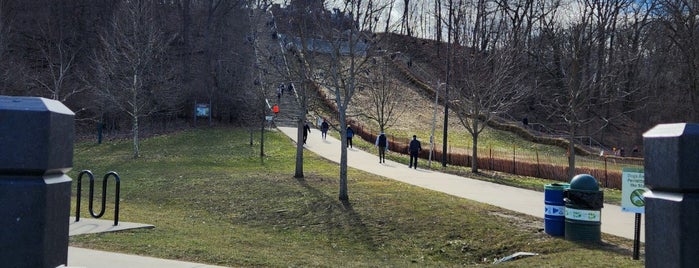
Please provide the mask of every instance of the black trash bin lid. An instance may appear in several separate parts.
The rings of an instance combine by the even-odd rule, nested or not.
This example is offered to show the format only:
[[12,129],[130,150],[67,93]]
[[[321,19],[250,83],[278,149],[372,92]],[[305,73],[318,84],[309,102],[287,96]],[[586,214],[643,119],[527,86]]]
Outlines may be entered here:
[[577,175],[571,180],[570,185],[570,189],[572,190],[585,191],[599,191],[599,186],[597,180],[592,176],[588,174],[579,174],[581,175]]

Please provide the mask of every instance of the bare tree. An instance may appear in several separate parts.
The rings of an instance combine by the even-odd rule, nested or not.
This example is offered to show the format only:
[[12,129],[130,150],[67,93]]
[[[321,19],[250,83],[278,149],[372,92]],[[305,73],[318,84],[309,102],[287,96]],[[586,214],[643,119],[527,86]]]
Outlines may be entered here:
[[[312,96],[313,89],[318,86],[315,80],[314,75],[315,66],[318,61],[317,52],[314,51],[310,43],[312,39],[312,33],[307,30],[311,28],[309,24],[319,21],[319,12],[309,13],[304,14],[299,9],[293,16],[291,23],[297,38],[292,38],[292,42],[288,49],[291,55],[290,60],[287,62],[289,66],[288,81],[299,81],[294,85],[295,92],[290,92],[295,95],[299,107],[297,116],[297,145],[295,173],[294,178],[304,178],[303,152],[303,138],[304,134],[307,114],[309,110],[309,103]],[[371,17],[370,12],[365,15]],[[370,0],[369,5],[373,2]]]
[[181,78],[182,82],[185,86],[188,85],[191,79],[191,71],[190,67],[192,56],[191,32],[192,24],[192,16],[191,12],[192,0],[179,0],[177,4],[179,11],[181,27],[180,34],[179,34],[182,42],[183,52],[181,59]]
[[456,99],[453,105],[458,107],[455,111],[461,123],[467,130],[471,136],[473,143],[472,152],[473,162],[470,170],[474,173],[478,172],[478,146],[479,136],[489,122],[508,111],[530,93],[530,89],[524,85],[523,80],[525,73],[518,67],[517,54],[514,50],[504,50],[498,51],[482,51],[467,55],[466,64],[458,78],[461,87],[456,89]]
[[386,14],[386,21],[385,25],[384,32],[388,33],[391,28],[391,17],[394,5],[395,0],[391,0],[390,2],[389,0],[389,6],[388,11]]
[[174,88],[165,82],[170,80],[169,65],[165,63],[164,53],[172,38],[163,32],[152,16],[153,8],[151,1],[141,0],[122,2],[115,11],[110,26],[99,35],[101,46],[96,53],[96,71],[98,79],[97,89],[101,96],[127,114],[131,119],[133,143],[133,157],[137,158],[140,154],[139,141],[139,118],[149,115],[169,102],[168,97]]
[[354,5],[355,10],[362,12],[359,16],[355,16],[357,20],[355,23],[362,31],[373,32],[377,32],[379,25],[379,21],[384,17],[389,16],[387,23],[390,21],[390,14],[384,13],[390,5],[393,5],[394,0],[367,0],[365,1],[356,1]]
[[382,57],[375,57],[372,61],[372,65],[374,72],[367,78],[368,82],[362,85],[369,95],[371,104],[371,111],[362,115],[372,120],[377,122],[379,126],[380,132],[384,132],[388,128],[394,124],[401,115],[403,110],[397,109],[399,105],[403,103],[403,95],[399,90],[398,85],[394,84],[389,78],[388,69],[386,59]]
[[435,40],[436,52],[438,59],[440,56],[440,51],[442,40],[442,29],[444,22],[443,24],[442,9],[442,0],[435,0],[434,5],[434,10],[435,32]]
[[541,15],[535,7],[543,4],[542,1],[548,1],[546,0],[517,0],[513,1],[507,0],[496,0],[499,7],[499,11],[507,20],[507,30],[510,39],[514,46],[522,46],[527,42],[531,35],[533,28]]
[[[265,142],[264,133],[265,135],[266,116],[271,108],[266,98],[268,89],[273,83],[268,82],[267,76],[270,74],[270,70],[263,65],[265,54],[263,53],[261,35],[264,31],[262,30],[263,24],[267,15],[266,11],[272,3],[267,0],[256,1],[256,7],[250,11],[250,19],[251,27],[248,37],[252,46],[255,60],[253,68],[256,77],[253,83],[253,88],[257,93],[254,98],[257,113],[252,114],[259,119],[252,119],[251,122],[259,122],[260,126],[260,158],[264,160],[265,152],[264,146]],[[252,144],[252,131],[251,133],[251,146]]]
[[410,0],[403,0],[403,14],[401,18],[401,32],[402,34],[406,34],[408,36],[412,36],[412,33],[410,25],[410,13],[411,15],[410,8]]
[[[48,92],[51,99],[57,100],[64,102],[73,95],[84,91],[85,87],[75,83],[66,90],[66,84],[72,79],[77,80],[75,59],[80,47],[75,45],[75,33],[69,29],[63,29],[59,23],[57,29],[53,29],[49,27],[53,24],[46,20],[41,26],[41,35],[35,39],[35,45],[40,53],[41,57],[39,60],[41,64],[39,65],[44,67],[28,74],[31,83],[36,85]],[[66,34],[65,31],[71,31]]]
[[[238,5],[240,1],[217,0],[205,0],[203,8],[205,15],[202,31],[202,42],[198,45],[203,53],[203,58],[204,62],[199,73],[209,101],[216,102],[221,106],[226,105],[218,100],[225,100],[227,95],[226,90],[224,86],[226,78],[231,76],[221,76],[221,70],[235,64],[232,58],[232,52],[229,48],[234,39],[227,38],[225,29],[233,27],[226,24],[227,20]],[[217,113],[221,113],[224,109],[217,109]],[[228,41],[223,44],[223,40]]]
[[13,26],[15,18],[17,14],[16,8],[13,7],[13,1],[3,0],[0,3],[0,56],[3,60],[4,64],[0,65],[0,95],[6,95],[23,94],[20,92],[16,92],[20,86],[11,86],[14,84],[18,84],[18,78],[23,72],[24,64],[21,58],[16,57],[15,53],[10,53],[10,49],[13,39],[14,31]]
[[592,82],[591,67],[585,59],[590,55],[593,37],[590,30],[591,18],[589,10],[584,10],[579,18],[575,20],[569,29],[551,28],[546,30],[550,33],[556,33],[549,36],[550,51],[554,51],[550,58],[554,61],[549,65],[552,78],[551,83],[554,88],[551,92],[547,92],[551,97],[544,100],[541,104],[545,109],[551,111],[550,116],[557,116],[566,124],[569,145],[568,149],[569,179],[575,175],[575,138],[578,134],[582,125],[592,122],[587,112],[592,108],[588,100],[594,97],[592,90]]
[[[585,1],[579,3],[580,10],[579,16],[574,19],[567,28],[551,25],[544,29],[546,43],[543,48],[546,52],[538,55],[541,59],[546,58],[542,71],[543,76],[542,86],[549,89],[542,93],[541,104],[550,113],[550,117],[559,118],[564,124],[568,141],[568,154],[569,176],[574,176],[576,155],[575,140],[582,133],[591,135],[603,130],[608,124],[634,110],[625,110],[615,109],[611,112],[600,112],[600,107],[612,107],[640,91],[636,88],[623,87],[627,83],[622,66],[627,65],[635,60],[616,57],[613,49],[616,45],[616,27],[614,22],[620,12],[624,9],[625,5],[615,5],[607,6],[608,2]],[[617,1],[616,4],[629,4],[630,2]]]
[[699,120],[699,47],[696,45],[699,41],[699,6],[696,1],[676,0],[662,0],[660,3],[660,8],[665,16],[663,23],[668,32],[668,36],[674,45],[677,53],[681,55],[678,59],[684,67],[680,69],[682,83],[677,83],[684,88],[692,114],[691,118],[695,120]]
[[[293,107],[288,107],[288,111],[294,110],[298,113],[293,116],[297,129],[296,159],[295,178],[304,178],[303,159],[303,136],[304,126],[309,108],[309,99],[316,84],[313,80],[313,76],[315,60],[312,35],[315,29],[318,15],[323,14],[321,9],[314,8],[306,9],[295,6],[278,14],[273,14],[274,8],[267,13],[271,16],[266,19],[266,25],[269,29],[272,37],[266,46],[261,46],[256,53],[259,53],[260,64],[264,64],[267,68],[263,71],[269,79],[276,80],[288,81],[288,85],[283,85],[291,90],[286,93],[294,98]],[[283,26],[287,31],[285,35],[279,34],[279,26]],[[288,25],[276,25],[281,21],[288,22]]]
[[322,85],[330,89],[334,96],[334,101],[338,110],[338,117],[341,136],[340,179],[339,200],[349,200],[347,185],[347,168],[346,123],[348,107],[360,83],[361,76],[366,70],[368,61],[371,57],[368,40],[370,42],[372,38],[359,31],[356,25],[345,23],[349,21],[356,21],[351,17],[364,12],[355,9],[354,1],[346,1],[345,5],[328,24],[322,33],[322,37],[327,42],[328,50],[327,60],[319,62],[318,68],[322,69],[324,76],[320,78]]

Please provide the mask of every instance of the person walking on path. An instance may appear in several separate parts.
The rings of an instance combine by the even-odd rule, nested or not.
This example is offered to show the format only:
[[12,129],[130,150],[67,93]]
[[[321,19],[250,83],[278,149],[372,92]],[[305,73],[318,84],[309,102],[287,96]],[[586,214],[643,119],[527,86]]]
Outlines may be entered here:
[[303,144],[306,144],[307,139],[308,135],[310,132],[310,128],[307,121],[306,123],[305,121],[303,129]]
[[278,104],[280,102],[283,92],[283,87],[279,88],[278,86],[277,91]]
[[412,168],[417,168],[418,153],[421,151],[421,144],[419,140],[417,140],[416,135],[413,135],[413,139],[409,144],[409,148],[410,160],[409,167]]
[[326,140],[327,134],[329,127],[329,125],[325,119],[323,119],[323,122],[321,124],[321,129],[322,139],[325,140]]
[[347,147],[352,148],[353,148],[352,139],[354,135],[353,129],[349,126],[348,125],[346,130],[347,142]]
[[376,147],[378,147],[379,155],[379,163],[385,163],[385,152],[388,144],[386,136],[384,132],[381,132],[379,136],[377,138],[375,144]]
[[295,90],[293,83],[289,82],[291,83],[289,83],[287,88],[289,93],[292,94],[294,94]]

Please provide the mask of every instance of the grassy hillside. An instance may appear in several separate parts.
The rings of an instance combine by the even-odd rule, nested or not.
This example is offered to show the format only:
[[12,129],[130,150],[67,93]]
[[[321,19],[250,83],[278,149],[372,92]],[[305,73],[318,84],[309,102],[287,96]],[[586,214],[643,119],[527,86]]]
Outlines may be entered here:
[[[114,169],[122,178],[120,220],[154,224],[156,229],[119,232],[71,237],[71,245],[76,246],[237,267],[288,267],[292,266],[333,267],[341,266],[352,267],[454,267],[491,264],[494,260],[521,251],[535,252],[542,255],[508,263],[504,267],[641,267],[644,263],[630,259],[630,241],[604,235],[605,244],[599,245],[580,245],[550,237],[542,232],[543,220],[516,214],[493,207],[400,183],[355,170],[349,170],[350,203],[337,201],[338,165],[306,153],[306,179],[293,179],[294,149],[289,139],[276,132],[268,132],[264,158],[259,157],[258,133],[254,146],[249,146],[249,134],[246,130],[221,128],[190,130],[175,134],[145,139],[142,144],[142,159],[132,160],[130,142],[121,141],[102,144],[80,143],[75,147],[73,179],[79,170],[90,169],[99,175]],[[109,218],[113,210],[109,207],[105,217]]]
[[[429,146],[430,136],[434,133],[435,149],[440,158],[443,147],[444,125],[444,109],[441,99],[435,110],[435,94],[428,84],[435,79],[431,74],[439,73],[428,59],[435,59],[434,51],[423,49],[412,49],[409,54],[414,62],[422,62],[407,68],[403,58],[391,60],[392,56],[378,58],[376,68],[370,68],[374,74],[386,78],[391,87],[395,87],[400,96],[391,97],[398,103],[393,111],[395,116],[385,131],[392,144],[407,145],[413,134],[418,136],[425,148]],[[568,182],[568,142],[564,138],[542,134],[533,130],[531,126],[526,128],[518,121],[499,119],[492,123],[479,136],[478,150],[479,160],[479,169],[486,172],[493,171],[511,173],[526,176],[532,176]],[[576,174],[588,173],[596,177],[601,186],[612,189],[621,189],[621,170],[626,167],[642,167],[643,162],[642,158],[623,158],[612,156],[600,156],[600,150],[585,145],[592,145],[589,139],[584,145],[576,144]],[[361,136],[371,140],[379,131],[378,123],[370,118],[378,116],[374,112],[377,108],[373,101],[372,91],[359,89],[354,96],[348,110],[348,117]],[[471,135],[462,124],[454,112],[455,106],[450,109],[446,151],[450,154],[451,164],[456,165],[470,166],[473,147],[473,140]],[[338,125],[332,119],[338,117],[327,110],[322,112],[322,117],[331,119],[331,125]],[[411,39],[410,43],[418,47],[429,46],[427,40],[418,41]],[[333,90],[320,88],[321,94],[333,100]],[[414,79],[424,73],[429,79],[418,81]],[[400,46],[388,50],[393,51],[404,49]],[[398,36],[387,35],[389,41]],[[427,158],[427,149],[421,157]],[[330,100],[327,105],[333,105]]]

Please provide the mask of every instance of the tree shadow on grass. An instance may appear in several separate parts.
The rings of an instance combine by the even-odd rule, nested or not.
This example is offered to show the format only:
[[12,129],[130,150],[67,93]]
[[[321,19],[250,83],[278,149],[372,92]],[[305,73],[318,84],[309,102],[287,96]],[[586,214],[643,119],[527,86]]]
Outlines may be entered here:
[[[615,252],[615,253],[628,256],[630,257],[633,256],[633,249],[632,242],[620,237],[615,237],[610,235],[600,241],[579,241],[574,243],[580,247],[590,250],[598,250]],[[645,247],[643,243],[641,243],[639,253],[639,259],[645,259]]]
[[339,200],[335,197],[326,194],[311,185],[303,178],[296,178],[299,184],[311,194],[318,205],[310,212],[320,214],[324,211],[324,220],[318,223],[324,230],[328,232],[329,237],[341,236],[345,239],[354,243],[360,243],[364,245],[369,249],[376,250],[378,247],[365,223],[364,223],[361,215],[354,210],[352,203],[348,200]]

